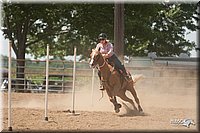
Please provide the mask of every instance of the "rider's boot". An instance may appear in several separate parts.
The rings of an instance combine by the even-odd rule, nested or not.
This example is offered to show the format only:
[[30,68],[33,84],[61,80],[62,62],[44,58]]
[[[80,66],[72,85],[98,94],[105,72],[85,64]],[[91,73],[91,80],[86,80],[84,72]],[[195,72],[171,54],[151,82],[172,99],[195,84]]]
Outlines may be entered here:
[[124,78],[128,81],[132,80],[132,78],[130,74],[131,73],[125,72],[123,72],[123,74]]
[[100,89],[101,91],[105,90],[104,85],[103,87],[103,83],[100,79]]
[[98,71],[98,75],[100,80],[100,90],[103,90],[101,91],[105,90],[104,86],[103,85],[102,76],[101,78],[101,73],[102,72]]
[[132,80],[132,77],[130,73],[126,71],[125,67],[124,66],[123,64],[120,68],[121,73],[125,79],[125,80],[130,81]]

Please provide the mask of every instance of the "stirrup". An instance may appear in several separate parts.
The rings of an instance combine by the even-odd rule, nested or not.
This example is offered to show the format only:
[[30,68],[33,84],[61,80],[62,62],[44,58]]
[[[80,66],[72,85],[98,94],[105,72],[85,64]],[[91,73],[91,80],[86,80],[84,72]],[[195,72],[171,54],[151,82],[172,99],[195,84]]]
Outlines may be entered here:
[[132,79],[128,76],[125,76],[125,79],[128,81]]
[[99,90],[104,91],[105,89],[104,88],[100,88]]
[[127,81],[131,81],[132,80],[132,76],[128,75],[124,75],[124,77]]
[[100,89],[98,89],[102,91],[106,89],[102,86],[104,85],[100,85]]

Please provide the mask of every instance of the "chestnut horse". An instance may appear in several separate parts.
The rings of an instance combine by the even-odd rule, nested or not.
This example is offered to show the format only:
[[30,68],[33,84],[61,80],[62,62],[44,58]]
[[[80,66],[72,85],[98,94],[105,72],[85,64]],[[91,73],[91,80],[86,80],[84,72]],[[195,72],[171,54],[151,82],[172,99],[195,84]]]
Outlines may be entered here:
[[[91,67],[97,67],[101,73],[101,80],[103,81],[103,85],[109,97],[109,100],[113,103],[115,111],[117,114],[120,110],[118,109],[121,108],[121,104],[117,103],[116,96],[120,97],[123,100],[130,103],[133,107],[134,109],[140,111],[138,112],[142,112],[143,110],[140,104],[140,102],[137,96],[137,94],[134,88],[134,83],[137,81],[132,76],[132,79],[128,81],[124,78],[122,76],[117,70],[113,69],[113,67],[109,64],[107,62],[99,51],[93,49],[91,54],[90,55],[91,59],[89,64],[90,64]],[[130,91],[134,98],[138,106],[138,110],[136,107],[132,99],[128,98],[125,93],[127,90]]]

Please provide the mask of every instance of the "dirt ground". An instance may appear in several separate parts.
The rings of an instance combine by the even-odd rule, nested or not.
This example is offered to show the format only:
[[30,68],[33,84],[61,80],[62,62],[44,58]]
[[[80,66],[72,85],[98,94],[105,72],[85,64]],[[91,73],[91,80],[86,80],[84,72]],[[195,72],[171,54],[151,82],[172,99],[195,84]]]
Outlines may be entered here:
[[[45,115],[45,93],[12,93],[12,125],[13,131],[40,131],[44,130],[53,131],[57,130],[62,131],[126,131],[190,131],[197,131],[198,123],[197,114],[198,116],[197,107],[197,87],[184,87],[178,86],[171,88],[158,86],[160,87],[142,87],[143,82],[141,80],[136,86],[136,90],[142,106],[144,110],[144,113],[139,113],[131,109],[132,107],[127,103],[123,103],[119,98],[118,101],[123,104],[121,110],[118,114],[114,112],[113,106],[108,99],[105,91],[103,97],[100,101],[101,95],[101,91],[98,90],[98,85],[93,92],[89,89],[83,89],[75,94],[75,116],[68,112],[72,110],[72,94],[70,93],[61,94],[57,93],[48,93],[48,121],[44,121]],[[8,128],[7,92],[1,92],[3,104],[2,119],[2,129],[7,130]],[[182,120],[185,119],[193,119],[196,125],[192,125],[188,128],[180,124],[173,124],[174,121]],[[126,94],[131,97],[130,93]],[[162,85],[161,81],[159,84]]]

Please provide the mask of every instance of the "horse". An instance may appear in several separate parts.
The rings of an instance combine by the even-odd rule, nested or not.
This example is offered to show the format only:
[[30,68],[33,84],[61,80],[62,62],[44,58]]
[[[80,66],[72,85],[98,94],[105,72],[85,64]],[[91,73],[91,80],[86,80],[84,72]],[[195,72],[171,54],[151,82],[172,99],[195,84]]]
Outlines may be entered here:
[[188,128],[191,126],[189,125],[195,125],[195,124],[194,120],[190,119],[184,119],[183,121],[182,119],[181,125],[182,125]]
[[[120,112],[121,104],[118,103],[116,99],[116,96],[120,98],[124,101],[128,102],[132,105],[134,109],[140,111],[138,112],[142,112],[143,110],[140,104],[140,102],[134,87],[134,85],[138,79],[133,79],[133,75],[132,78],[132,80],[127,80],[124,78],[122,78],[122,76],[118,70],[112,68],[114,67],[110,65],[98,50],[96,50],[92,49],[92,51],[90,55],[90,60],[89,65],[94,68],[97,67],[101,73],[101,80],[103,81],[103,85],[106,91],[110,101],[111,102],[113,103],[115,112],[117,113]],[[138,108],[136,108],[136,107],[133,100],[127,97],[125,93],[127,92],[125,91],[130,91],[136,102],[138,106]]]

